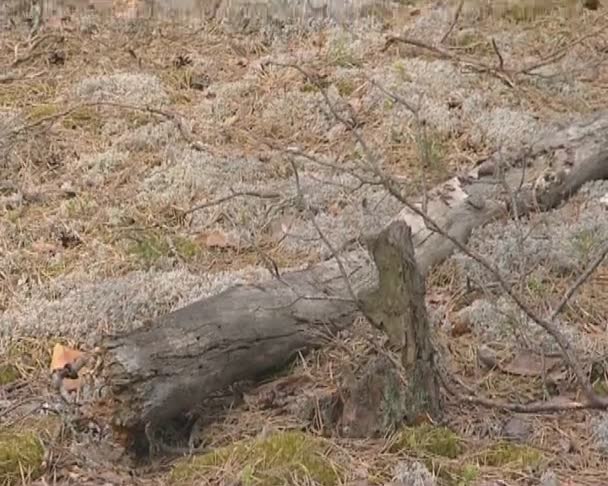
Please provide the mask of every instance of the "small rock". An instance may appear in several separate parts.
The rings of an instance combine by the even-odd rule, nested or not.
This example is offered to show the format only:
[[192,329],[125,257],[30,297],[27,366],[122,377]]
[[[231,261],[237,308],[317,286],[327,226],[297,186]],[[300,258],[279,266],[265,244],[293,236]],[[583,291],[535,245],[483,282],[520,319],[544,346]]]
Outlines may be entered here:
[[479,347],[477,353],[478,363],[483,367],[490,369],[497,368],[498,364],[496,353],[487,346],[483,345]]
[[503,426],[501,434],[505,439],[521,442],[526,442],[530,437],[532,433],[532,426],[530,422],[520,417],[511,417]]
[[436,481],[434,477],[424,465],[418,462],[415,462],[411,464],[407,464],[402,462],[396,466],[394,476],[391,482],[385,486],[436,486]]

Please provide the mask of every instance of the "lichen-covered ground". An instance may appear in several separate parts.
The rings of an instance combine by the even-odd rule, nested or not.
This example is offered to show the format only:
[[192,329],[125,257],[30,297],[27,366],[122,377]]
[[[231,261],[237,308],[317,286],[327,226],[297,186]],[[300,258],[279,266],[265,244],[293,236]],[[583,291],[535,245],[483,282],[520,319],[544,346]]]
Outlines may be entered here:
[[[602,10],[585,10],[578,1],[527,1],[519,2],[465,2],[454,24],[459,2],[407,4],[368,10],[369,16],[343,27],[317,20],[301,24],[271,22],[244,32],[242,23],[192,25],[106,19],[90,13],[50,21],[32,42],[20,21],[0,34],[0,275],[0,400],[0,423],[9,438],[0,444],[17,443],[11,434],[25,432],[23,404],[46,400],[48,356],[56,340],[89,350],[106,333],[130,330],[157,316],[238,283],[271,278],[269,260],[282,269],[306,265],[329,253],[315,225],[337,249],[362,233],[380,230],[402,207],[379,186],[364,186],[346,169],[363,156],[350,131],[335,118],[315,84],[292,66],[302,67],[322,85],[339,113],[355,112],[362,135],[388,170],[414,194],[466,169],[497,149],[533,141],[551,121],[567,121],[606,107],[608,18]],[[88,427],[59,434],[46,422],[36,425],[46,456],[26,434],[23,461],[16,461],[6,446],[0,445],[0,478],[17,482],[29,474],[59,474],[64,481],[130,484],[134,481],[185,484],[342,484],[360,479],[381,485],[400,475],[402,484],[604,484],[608,458],[608,420],[599,412],[571,412],[515,417],[497,411],[449,403],[449,431],[401,432],[387,441],[350,441],[279,432],[303,425],[290,406],[265,408],[252,398],[205,431],[205,441],[219,450],[192,462],[132,478],[109,466],[107,455],[86,459],[81,452],[104,447]],[[555,344],[531,325],[477,266],[458,253],[434,272],[428,280],[429,305],[449,367],[477,394],[514,401],[572,394],[576,389],[565,371],[543,376],[526,348],[552,350]],[[608,238],[607,182],[590,184],[563,208],[518,222],[501,221],[474,233],[471,245],[497,263],[532,307],[545,311],[594,257],[599,244]],[[603,264],[571,302],[559,321],[578,353],[591,366],[597,391],[608,389],[604,365],[608,308],[608,267]],[[297,393],[310,395],[338,386],[343,369],[360,366],[370,351],[367,326],[361,325],[344,342],[301,359],[290,372],[305,381]],[[505,365],[494,371],[485,370],[476,359],[480,346]],[[384,48],[390,35],[405,35],[440,50],[397,44]],[[417,107],[420,120],[384,94],[374,81]],[[34,405],[24,410],[35,417],[53,414]],[[316,460],[302,456],[302,449],[318,451]],[[313,208],[314,220],[302,208],[302,198]],[[309,159],[287,155],[286,149],[310,155]],[[298,162],[298,184],[292,163]],[[504,71],[485,69],[503,64]]]

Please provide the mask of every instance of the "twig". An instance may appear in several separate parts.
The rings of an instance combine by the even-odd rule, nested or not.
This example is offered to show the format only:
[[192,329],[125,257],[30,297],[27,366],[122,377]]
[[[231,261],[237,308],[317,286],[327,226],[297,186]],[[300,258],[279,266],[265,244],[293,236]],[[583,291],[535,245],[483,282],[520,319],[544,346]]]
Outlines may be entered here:
[[[455,247],[478,263],[492,274],[503,290],[524,313],[531,320],[546,331],[557,343],[561,351],[563,358],[575,375],[579,386],[587,399],[586,408],[608,408],[608,400],[598,396],[589,383],[578,359],[573,354],[570,343],[563,333],[559,330],[553,321],[542,318],[526,305],[504,278],[498,268],[484,257],[468,247],[439,226],[436,221],[410,201],[403,193],[393,177],[387,174],[380,168],[376,157],[369,147],[356,127],[356,122],[346,120],[335,109],[323,87],[314,77],[307,76],[308,80],[315,84],[322,94],[332,115],[341,123],[351,128],[353,135],[361,147],[367,163],[377,177],[382,180],[385,187],[391,194],[413,213],[422,218],[429,229],[450,241]],[[305,71],[299,66],[290,66],[307,75]],[[440,52],[441,50],[431,48]]]
[[444,44],[447,39],[450,35],[455,27],[458,21],[464,5],[464,0],[461,0],[458,5],[455,11],[453,19],[450,25],[440,41],[440,44]]
[[580,37],[562,48],[556,50],[546,56],[540,60],[529,64],[518,70],[516,74],[526,74],[530,75],[535,70],[539,68],[553,63],[564,57],[571,49],[588,39],[596,36],[608,28],[608,23],[605,23],[598,28]]
[[504,60],[499,50],[496,42],[494,38],[492,38],[491,41],[492,46],[495,53],[499,60],[499,70],[503,71],[504,69]]
[[181,114],[164,110],[158,108],[113,102],[83,102],[75,105],[67,109],[57,113],[43,117],[31,123],[19,126],[9,131],[8,135],[17,135],[47,123],[51,123],[68,115],[81,108],[105,106],[139,111],[162,116],[174,122],[176,125],[183,139],[195,150],[203,150],[203,146],[199,142],[195,141],[182,121],[183,117]]
[[598,255],[587,268],[571,286],[564,294],[561,300],[551,314],[550,320],[554,321],[562,311],[572,297],[577,291],[590,277],[604,260],[608,254],[608,244],[606,244],[600,251]]
[[446,50],[417,40],[402,36],[389,36],[383,49],[384,50],[388,49],[391,45],[398,42],[420,48],[428,51],[441,59],[450,60],[470,67],[482,73],[488,73],[499,79],[511,87],[515,86],[514,82],[510,79],[509,74],[506,70],[497,69],[473,58],[463,57],[458,56]]
[[281,194],[275,193],[264,193],[253,191],[241,191],[237,192],[233,192],[227,196],[221,197],[211,201],[197,205],[187,210],[180,214],[180,218],[191,214],[197,211],[219,205],[233,199],[241,197],[249,197],[263,199],[276,199],[281,197]]
[[308,204],[304,199],[299,180],[299,174],[297,166],[293,160],[289,160],[294,171],[294,177],[298,195],[305,207],[312,224],[319,235],[322,241],[329,250],[336,261],[340,272],[344,280],[351,299],[356,303],[360,302],[350,283],[350,279],[342,261],[334,247],[325,235],[319,226],[313,213]]
[[518,413],[540,413],[555,412],[569,410],[580,410],[594,408],[590,402],[566,401],[547,402],[537,401],[525,404],[512,403],[488,398],[471,394],[463,394],[450,384],[445,375],[440,372],[439,378],[443,386],[449,394],[453,395],[458,401],[470,404],[479,405],[488,408],[503,410]]

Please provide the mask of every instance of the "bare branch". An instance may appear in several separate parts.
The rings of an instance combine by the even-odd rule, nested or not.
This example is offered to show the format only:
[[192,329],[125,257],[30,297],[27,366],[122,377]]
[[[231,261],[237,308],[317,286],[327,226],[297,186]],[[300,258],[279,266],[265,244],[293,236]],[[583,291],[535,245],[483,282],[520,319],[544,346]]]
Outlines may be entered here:
[[[584,393],[590,407],[601,408],[608,408],[608,400],[599,397],[592,388],[588,380],[581,364],[574,354],[569,341],[552,320],[548,320],[540,316],[524,303],[522,299],[505,279],[497,267],[484,257],[471,249],[440,227],[438,223],[405,196],[394,178],[384,172],[380,167],[375,156],[358,130],[356,120],[347,120],[337,112],[322,85],[313,77],[307,74],[305,70],[296,65],[281,65],[296,69],[319,89],[331,112],[337,120],[349,129],[361,147],[367,164],[375,175],[381,180],[388,191],[407,208],[422,219],[430,230],[441,235],[449,241],[460,251],[471,258],[492,274],[502,289],[525,314],[528,318],[547,332],[557,343],[564,359],[575,375],[579,386]],[[455,58],[452,54],[420,42],[402,38],[391,38],[398,41],[409,43],[428,49],[450,59]]]
[[233,199],[243,197],[248,197],[262,199],[277,199],[282,197],[281,194],[275,193],[265,193],[254,191],[239,191],[237,192],[231,191],[231,194],[227,196],[221,197],[211,201],[197,205],[187,210],[180,214],[181,218],[200,210],[205,209],[222,204]]
[[559,303],[552,312],[550,319],[551,321],[555,320],[562,311],[572,297],[577,291],[590,277],[605,259],[608,254],[608,244],[605,244],[597,256],[586,269],[565,293]]
[[455,11],[453,19],[450,25],[440,41],[440,44],[444,44],[452,32],[458,22],[460,16],[464,5],[464,0],[461,0],[458,5]]

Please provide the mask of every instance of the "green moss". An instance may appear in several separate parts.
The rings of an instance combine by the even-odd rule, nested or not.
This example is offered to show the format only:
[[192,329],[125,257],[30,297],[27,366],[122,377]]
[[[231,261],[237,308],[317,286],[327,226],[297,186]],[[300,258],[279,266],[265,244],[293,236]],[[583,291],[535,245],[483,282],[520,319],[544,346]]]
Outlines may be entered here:
[[503,441],[502,441],[482,451],[477,455],[479,463],[485,466],[499,467],[512,466],[528,469],[536,469],[542,464],[545,459],[544,454],[539,450],[529,446]]
[[36,434],[32,432],[20,433],[0,433],[0,483],[5,484],[22,484],[22,475],[27,478],[40,475],[42,464],[44,456],[44,449],[41,442]]
[[405,449],[413,453],[423,453],[450,458],[455,458],[461,454],[462,450],[461,440],[455,433],[444,427],[437,427],[429,425],[423,425],[416,427],[405,427],[398,433],[396,441],[391,448],[391,452],[396,452]]
[[39,104],[31,107],[27,112],[27,118],[32,121],[37,121],[49,117],[53,116],[59,112],[58,106],[54,104]]
[[9,384],[15,381],[20,378],[20,374],[18,370],[14,365],[10,364],[0,364],[0,386]]
[[393,64],[393,68],[395,72],[403,82],[410,82],[413,80],[412,78],[408,73],[405,65],[402,61],[398,60]]
[[20,207],[20,208],[9,210],[5,213],[7,221],[11,222],[12,223],[17,223],[19,219],[20,219],[24,212],[23,207]]
[[349,68],[350,67],[357,67],[361,65],[361,61],[351,47],[351,42],[348,36],[344,35],[341,35],[331,41],[327,54],[327,59],[330,64],[336,66]]
[[593,383],[593,388],[596,393],[597,394],[601,396],[608,396],[608,383],[599,380]]
[[588,260],[594,249],[598,245],[600,240],[598,228],[585,228],[572,235],[570,239],[573,248],[581,260]]
[[192,259],[197,256],[200,252],[200,247],[193,240],[180,236],[174,238],[173,243],[175,247],[176,252],[183,258],[188,260]]
[[53,436],[57,433],[61,424],[60,420],[55,417],[46,417],[39,419],[31,419],[19,424],[19,430],[15,427],[0,431],[0,484],[7,485],[19,485],[24,484],[24,479],[31,479],[40,475],[43,469],[44,455],[44,446],[41,438]]
[[200,247],[196,242],[188,238],[180,236],[175,236],[171,237],[167,235],[158,234],[154,232],[150,232],[135,238],[128,248],[128,253],[133,256],[142,263],[149,265],[154,263],[162,257],[177,256],[187,261],[194,259],[200,252]]
[[152,264],[162,257],[168,255],[170,247],[166,239],[153,234],[149,235],[145,235],[141,238],[137,238],[129,247],[128,252],[142,263],[148,264]]
[[543,17],[556,14],[556,13],[565,15],[567,17],[573,15],[577,6],[577,0],[562,0],[558,1],[552,0],[522,0],[518,1],[511,1],[501,12],[501,17],[517,23],[528,23],[533,22]]
[[224,474],[224,469],[235,471],[241,484],[269,486],[300,483],[305,484],[317,484],[323,486],[331,486],[339,484],[341,479],[338,469],[326,455],[328,446],[325,441],[301,432],[290,431],[275,434],[267,438],[242,441],[206,454],[182,461],[175,466],[170,475],[170,483],[175,484],[199,483],[203,478],[216,474]]
[[350,96],[355,91],[356,87],[353,81],[349,79],[339,79],[335,84],[338,91],[341,96]]
[[531,296],[536,297],[543,297],[547,295],[551,290],[545,283],[542,279],[536,276],[532,275],[527,278],[527,289]]
[[93,107],[83,106],[85,107],[76,108],[63,118],[62,125],[68,129],[75,129],[79,128],[94,131],[101,129],[103,123],[101,118]]
[[453,470],[450,473],[449,483],[455,486],[470,486],[476,483],[480,472],[479,467],[473,464],[466,464],[461,467],[457,467]]
[[18,369],[20,377],[27,377],[30,373],[37,374],[48,366],[51,356],[52,344],[45,340],[41,339],[26,339],[17,340],[10,345],[6,352],[5,356],[6,362]]
[[136,129],[146,125],[153,119],[148,113],[135,110],[125,112],[124,118],[127,122],[128,128],[132,129]]

